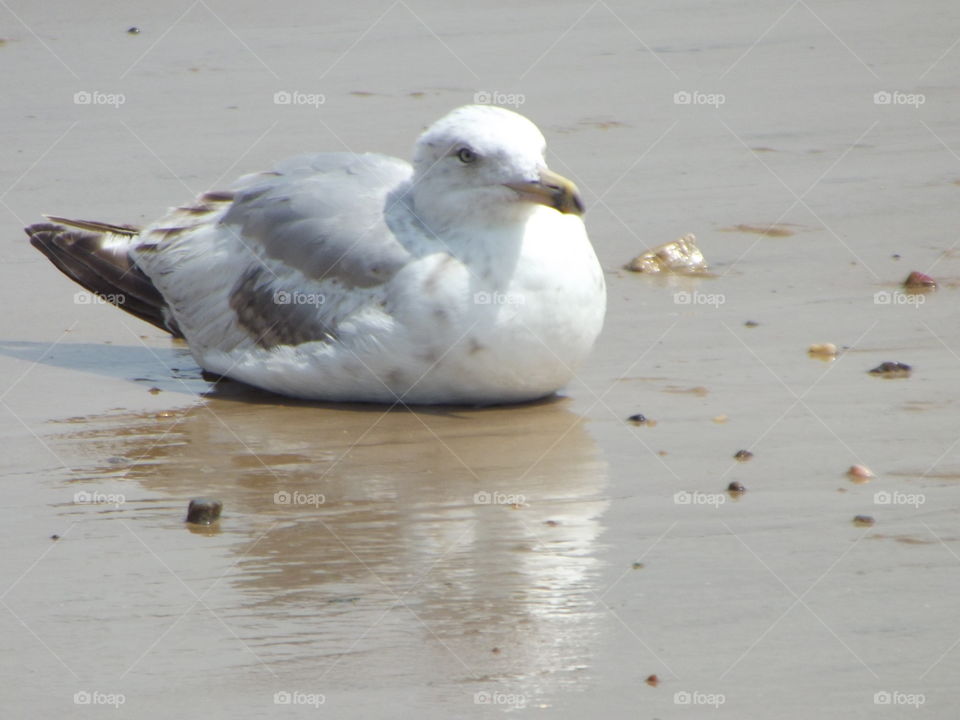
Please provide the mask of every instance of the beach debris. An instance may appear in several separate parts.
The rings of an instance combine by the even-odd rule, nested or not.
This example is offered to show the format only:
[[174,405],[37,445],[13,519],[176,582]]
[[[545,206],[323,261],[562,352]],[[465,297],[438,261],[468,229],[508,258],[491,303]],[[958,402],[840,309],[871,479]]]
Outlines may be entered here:
[[740,462],[746,462],[753,458],[753,454],[750,450],[742,449],[736,452],[733,457]]
[[832,343],[816,343],[809,346],[808,353],[812,355],[828,357],[832,357],[838,355],[838,350],[836,345]]
[[625,269],[635,272],[653,274],[659,273],[696,274],[706,272],[708,266],[702,253],[696,244],[695,234],[690,233],[677,239],[654,248],[635,257],[625,265]]
[[875,475],[868,467],[859,464],[855,464],[848,469],[847,474],[850,480],[856,483],[864,483],[875,477]]
[[903,284],[904,289],[913,293],[922,292],[926,292],[937,288],[936,281],[930,276],[924,273],[917,271],[913,271],[907,277]]
[[890,379],[895,378],[905,378],[909,376],[912,370],[911,366],[903,363],[891,361],[885,361],[876,367],[868,371],[870,374],[879,376]]
[[866,515],[856,515],[853,519],[853,525],[860,527],[869,527],[874,526],[876,521],[872,516]]
[[219,519],[222,509],[222,502],[218,500],[207,498],[195,498],[190,501],[186,521],[188,523],[200,525],[211,525]]

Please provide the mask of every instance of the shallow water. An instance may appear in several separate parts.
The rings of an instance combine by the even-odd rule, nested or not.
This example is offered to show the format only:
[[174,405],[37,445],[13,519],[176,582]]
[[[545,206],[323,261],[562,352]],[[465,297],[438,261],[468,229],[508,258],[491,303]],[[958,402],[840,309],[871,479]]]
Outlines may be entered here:
[[[934,2],[923,15],[891,2],[860,6],[576,5],[465,12],[426,5],[356,5],[333,18],[318,8],[200,5],[187,10],[138,3],[79,10],[71,4],[10,6],[46,45],[10,16],[0,54],[8,63],[0,190],[6,211],[0,282],[7,311],[0,327],[2,521],[0,703],[13,718],[116,711],[138,718],[303,716],[450,718],[517,712],[579,717],[602,706],[607,717],[866,717],[896,709],[949,717],[955,707],[960,628],[952,600],[960,586],[957,288],[960,272],[956,235],[960,175],[954,5]],[[516,96],[549,138],[551,167],[578,180],[588,204],[587,224],[607,273],[611,305],[605,331],[591,360],[557,400],[512,408],[409,409],[291,403],[229,383],[212,390],[181,345],[110,307],[75,302],[75,288],[22,241],[20,227],[46,213],[140,223],[196,192],[300,150],[353,148],[405,155],[416,131],[478,90]],[[639,251],[694,231],[713,271],[704,278],[647,278],[620,269]],[[210,530],[184,525],[187,502],[201,495],[223,500],[223,518]],[[896,293],[911,269],[933,274],[941,288],[921,297]],[[321,107],[273,104],[274,92],[324,93]],[[887,381],[866,372],[886,360],[913,365],[911,377]],[[74,92],[125,93],[121,106],[73,104]],[[923,93],[923,105],[875,104],[874,92]],[[854,462],[870,466],[877,478],[855,485],[844,474]],[[833,361],[807,356],[809,344],[838,344]],[[694,94],[722,93],[720,108],[693,102]],[[747,486],[742,497],[724,493],[731,480]],[[745,464],[732,459],[744,447],[756,454]],[[874,526],[854,526],[855,515],[872,515]],[[638,412],[653,423],[627,423]]]

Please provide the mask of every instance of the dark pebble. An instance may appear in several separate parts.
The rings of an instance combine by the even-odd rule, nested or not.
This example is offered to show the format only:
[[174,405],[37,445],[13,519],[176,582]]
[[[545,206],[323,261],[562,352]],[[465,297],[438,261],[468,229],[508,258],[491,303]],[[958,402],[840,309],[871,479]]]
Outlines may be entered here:
[[737,451],[733,457],[740,462],[744,462],[748,461],[753,457],[753,453],[750,450],[742,449]]
[[141,30],[138,26],[133,26],[129,28],[125,31],[129,34],[135,35],[136,34],[140,34]]
[[758,327],[759,323],[755,321],[745,321],[744,326],[748,328],[753,328]]
[[730,493],[741,494],[747,491],[744,485],[738,481],[733,481],[728,484],[727,491]]
[[642,414],[637,413],[628,417],[628,421],[637,424],[644,424],[647,422],[647,418]]
[[651,674],[645,679],[645,683],[655,688],[660,682],[658,676],[655,674]]
[[186,522],[194,524],[205,525],[209,525],[218,520],[222,510],[222,503],[217,500],[206,498],[197,498],[190,501],[187,515]]
[[899,378],[909,376],[912,370],[911,366],[900,362],[887,361],[868,371],[870,374],[879,375],[888,378]]
[[57,534],[52,534],[50,537],[50,539],[55,541],[59,540],[61,536],[60,536]]
[[872,516],[864,515],[858,515],[853,518],[853,524],[857,526],[864,527],[869,527],[875,525],[875,520]]

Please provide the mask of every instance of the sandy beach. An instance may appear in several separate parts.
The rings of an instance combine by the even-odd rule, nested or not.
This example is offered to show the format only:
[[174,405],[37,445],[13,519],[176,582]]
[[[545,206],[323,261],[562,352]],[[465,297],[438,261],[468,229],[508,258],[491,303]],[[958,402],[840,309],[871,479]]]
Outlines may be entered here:
[[[960,285],[960,7],[934,0],[921,11],[901,3],[562,3],[460,7],[424,2],[361,2],[345,7],[283,3],[28,3],[0,3],[3,104],[0,108],[0,285],[5,312],[0,333],[0,470],[4,491],[0,561],[0,703],[4,717],[473,718],[509,713],[578,718],[799,718],[954,717],[958,700],[960,555],[960,332],[955,313]],[[550,167],[578,182],[587,206],[585,221],[607,276],[609,303],[605,329],[591,358],[558,398],[516,408],[412,408],[296,403],[232,383],[212,387],[181,342],[83,293],[31,248],[21,228],[48,214],[141,226],[173,206],[303,151],[378,151],[406,158],[419,131],[455,106],[476,102],[503,105],[529,116],[545,133]],[[622,269],[632,256],[693,232],[712,270],[704,277],[654,277]],[[212,529],[185,525],[187,503],[198,496],[222,500],[224,516]],[[914,270],[938,281],[934,292],[905,293],[901,283]],[[909,377],[888,379],[867,372],[885,361],[909,364]],[[834,343],[836,357],[808,355],[814,343]],[[851,482],[850,466],[866,465],[876,477]]]

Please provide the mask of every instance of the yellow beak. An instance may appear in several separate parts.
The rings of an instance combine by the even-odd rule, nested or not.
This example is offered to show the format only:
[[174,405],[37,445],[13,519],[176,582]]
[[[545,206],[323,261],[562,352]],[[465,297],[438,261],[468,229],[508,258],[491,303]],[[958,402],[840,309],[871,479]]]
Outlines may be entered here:
[[575,184],[570,180],[547,169],[543,169],[540,173],[539,180],[533,182],[505,183],[506,186],[517,192],[521,199],[551,207],[563,213],[582,215],[584,211],[583,201]]

